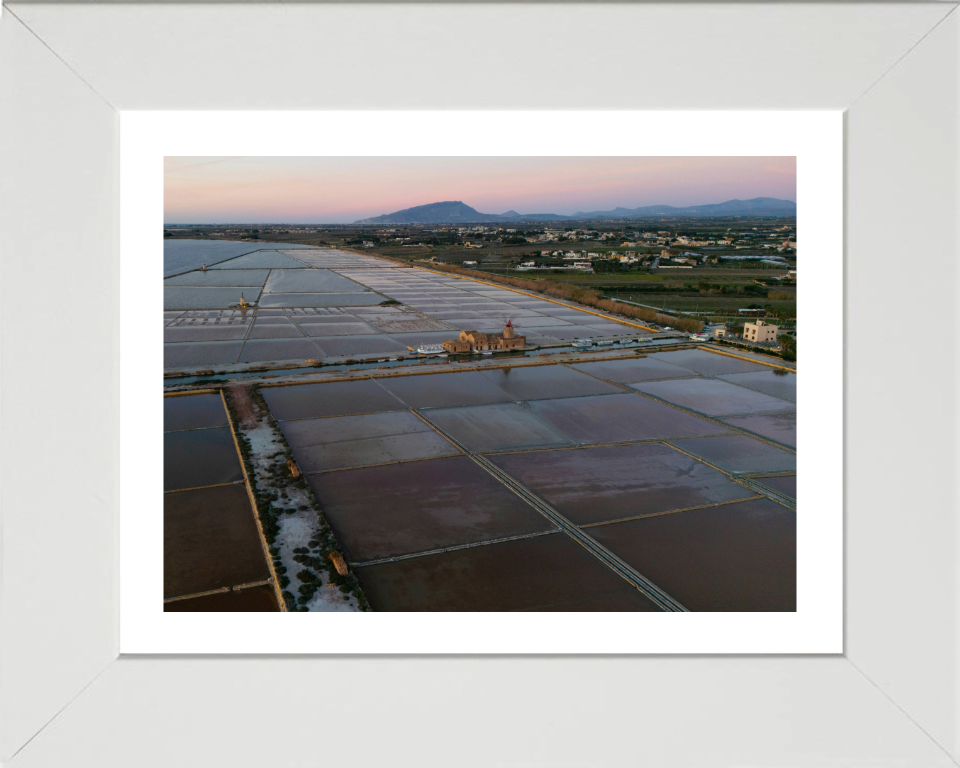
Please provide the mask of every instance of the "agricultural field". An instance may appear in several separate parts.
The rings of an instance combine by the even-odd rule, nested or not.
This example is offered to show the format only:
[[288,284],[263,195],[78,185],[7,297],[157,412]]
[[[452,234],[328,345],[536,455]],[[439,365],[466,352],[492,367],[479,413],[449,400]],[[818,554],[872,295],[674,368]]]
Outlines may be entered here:
[[736,313],[738,309],[753,306],[772,307],[785,313],[787,317],[796,317],[796,301],[774,300],[759,297],[707,295],[659,292],[647,293],[628,291],[607,292],[611,297],[643,304],[662,309],[711,315],[717,313]]
[[583,285],[604,286],[615,284],[650,283],[669,285],[680,285],[704,281],[714,284],[743,283],[752,283],[758,280],[765,281],[783,273],[783,269],[751,269],[732,266],[728,267],[697,268],[681,273],[637,269],[615,273],[579,274],[558,274],[551,278],[563,281],[573,281]]
[[[680,280],[675,275],[649,274],[595,275],[550,275],[534,279],[510,274],[511,284],[521,287],[524,282],[529,283],[528,290],[536,291],[544,285],[568,286],[599,291],[603,296],[637,303],[669,312],[695,313],[703,319],[723,319],[744,308],[766,308],[770,314],[787,323],[796,322],[796,286],[760,285],[757,279],[763,279],[764,271],[718,269],[697,271],[695,280]],[[482,265],[474,270],[487,271]]]
[[752,270],[733,268],[692,270],[680,278],[675,274],[649,273],[559,275],[548,278],[564,284],[570,284],[601,291],[605,296],[638,303],[668,311],[697,313],[705,318],[736,314],[738,309],[763,307],[786,322],[796,319],[796,285],[776,285],[771,279],[771,275],[782,274],[782,270]]

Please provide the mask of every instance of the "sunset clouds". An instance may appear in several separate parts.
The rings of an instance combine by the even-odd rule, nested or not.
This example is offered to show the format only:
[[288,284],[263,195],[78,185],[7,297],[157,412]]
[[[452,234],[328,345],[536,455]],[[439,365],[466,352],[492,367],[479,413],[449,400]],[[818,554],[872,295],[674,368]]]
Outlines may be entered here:
[[572,214],[576,212],[660,204],[685,206],[764,196],[796,200],[796,158],[792,157],[170,157],[165,159],[165,223],[343,223],[428,203],[458,199],[484,213],[518,212]]

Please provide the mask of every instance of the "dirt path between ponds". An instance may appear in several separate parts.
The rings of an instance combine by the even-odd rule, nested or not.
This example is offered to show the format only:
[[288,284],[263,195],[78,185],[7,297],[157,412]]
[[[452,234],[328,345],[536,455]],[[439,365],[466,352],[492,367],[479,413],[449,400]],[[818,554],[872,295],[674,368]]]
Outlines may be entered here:
[[240,425],[243,429],[253,429],[257,427],[259,422],[256,408],[248,393],[246,386],[242,384],[235,384],[227,387],[232,396],[234,405]]

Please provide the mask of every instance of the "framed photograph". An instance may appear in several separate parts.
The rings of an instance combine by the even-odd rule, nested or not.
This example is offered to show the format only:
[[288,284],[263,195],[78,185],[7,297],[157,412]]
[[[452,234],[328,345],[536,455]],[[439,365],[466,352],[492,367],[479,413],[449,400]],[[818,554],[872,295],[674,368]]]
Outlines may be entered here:
[[[15,765],[319,762],[350,758],[354,738],[386,733],[363,762],[424,762],[408,736],[425,713],[439,738],[438,764],[745,764],[953,765],[960,754],[957,704],[952,310],[957,234],[957,23],[953,5],[765,6],[406,6],[54,6],[25,3],[4,8],[1,97],[13,120],[5,127],[3,400],[4,444],[2,757]],[[891,313],[911,272],[903,254],[918,221],[924,221],[925,331]],[[312,727],[319,717],[338,732],[322,761],[265,734]],[[574,30],[586,40],[603,34],[605,56],[544,57],[528,40],[562,41]],[[503,721],[527,723],[474,750],[467,723]],[[257,726],[236,743],[214,736],[254,707]],[[306,702],[305,690],[328,692],[339,714]],[[297,703],[292,714],[261,707],[281,695]],[[612,725],[614,736],[599,747],[589,731]],[[57,479],[38,495],[39,471]]]
[[[823,256],[810,279],[825,286],[812,304],[840,304],[843,273],[821,274],[842,259],[841,115],[837,113],[301,113],[137,114],[121,120],[121,297],[121,382],[131,414],[121,413],[124,454],[144,457],[121,482],[121,652],[401,652],[416,653],[781,652],[828,653],[842,650],[840,421],[841,345],[826,346],[807,357],[813,383],[797,387],[797,231]],[[585,203],[627,196],[635,202],[688,194],[701,205],[584,211]],[[461,202],[422,202],[457,190],[511,213],[486,214]],[[152,344],[147,304],[164,310],[164,344]],[[255,207],[258,220],[237,225],[239,213],[205,213],[209,205]],[[276,633],[268,610],[312,614]],[[162,372],[165,397],[135,385],[147,370]],[[838,318],[826,313],[810,322],[813,336],[829,335]],[[673,291],[656,311],[639,288]],[[335,642],[322,629],[351,609],[374,615],[340,617]],[[568,613],[591,612],[589,627],[574,631]],[[269,140],[280,132],[288,155],[271,157]],[[598,273],[626,288],[603,296]],[[485,153],[462,158],[449,154],[465,143]],[[393,190],[387,214],[365,218]],[[663,621],[662,612],[693,612],[680,623]],[[816,511],[796,517],[800,495]],[[606,155],[589,155],[597,141],[601,130]],[[145,488],[158,489],[146,514]],[[717,208],[702,202],[716,186]]]

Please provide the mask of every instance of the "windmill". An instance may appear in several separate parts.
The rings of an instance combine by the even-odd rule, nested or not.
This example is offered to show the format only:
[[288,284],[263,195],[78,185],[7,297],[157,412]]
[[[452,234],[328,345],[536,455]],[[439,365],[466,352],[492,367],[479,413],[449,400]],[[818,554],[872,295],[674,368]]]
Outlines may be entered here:
[[526,342],[526,337],[517,334],[512,322],[516,315],[502,315],[501,318],[504,322],[504,329],[499,335],[501,339],[498,345],[501,349],[513,349],[525,347]]
[[[511,322],[518,317],[514,314],[503,314],[498,316],[504,326],[504,334],[505,338],[509,338],[515,335],[515,329]],[[510,328],[510,335],[507,337],[507,329]]]

